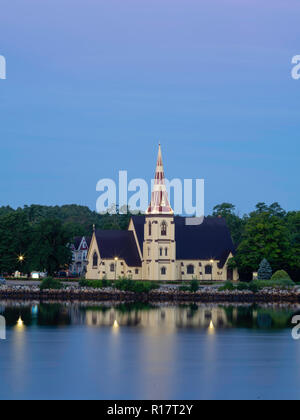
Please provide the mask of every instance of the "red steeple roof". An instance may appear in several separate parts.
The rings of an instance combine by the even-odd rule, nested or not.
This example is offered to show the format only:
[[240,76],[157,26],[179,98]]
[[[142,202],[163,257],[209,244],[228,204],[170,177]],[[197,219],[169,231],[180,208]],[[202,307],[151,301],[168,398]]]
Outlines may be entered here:
[[173,215],[173,211],[170,205],[166,188],[164,171],[162,159],[161,147],[159,144],[159,148],[157,162],[155,177],[154,187],[151,196],[151,202],[147,211],[146,214],[169,214]]

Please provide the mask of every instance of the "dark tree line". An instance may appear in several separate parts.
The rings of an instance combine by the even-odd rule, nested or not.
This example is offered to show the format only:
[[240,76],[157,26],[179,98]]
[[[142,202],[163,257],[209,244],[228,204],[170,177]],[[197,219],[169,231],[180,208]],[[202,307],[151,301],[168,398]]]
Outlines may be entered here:
[[[127,229],[131,214],[123,215],[118,212],[114,215],[100,215],[84,206],[70,205],[52,207],[33,205],[15,210],[9,207],[0,207],[0,273],[11,273],[17,270],[23,272],[28,273],[34,270],[46,271],[50,274],[60,270],[70,264],[71,256],[69,245],[76,236],[91,236],[93,225],[98,229]],[[237,251],[234,262],[238,267],[242,279],[250,279],[253,271],[257,271],[261,261],[266,258],[272,266],[273,271],[283,269],[287,271],[294,281],[300,280],[300,211],[285,212],[277,202],[269,206],[264,203],[258,203],[254,211],[249,214],[242,216],[238,215],[234,205],[229,203],[223,203],[215,207],[212,216],[224,216],[230,229]],[[19,256],[24,256],[24,260],[19,261]]]
[[69,245],[76,236],[90,236],[94,225],[99,229],[127,229],[130,215],[113,214],[100,215],[86,207],[74,205],[52,207],[33,205],[15,210],[9,207],[0,207],[0,273],[11,273],[18,271],[29,274],[33,270],[46,271],[51,275],[67,267],[71,261],[71,253]]
[[286,270],[295,281],[300,281],[300,211],[286,212],[277,202],[269,206],[264,203],[258,203],[254,211],[242,217],[236,214],[234,205],[228,203],[224,203],[214,208],[214,215],[220,215],[225,218],[230,229],[237,250],[235,261],[239,269],[240,277],[246,280],[250,279],[253,272],[258,270],[260,263],[264,258],[268,260],[271,265],[273,272],[282,269]]

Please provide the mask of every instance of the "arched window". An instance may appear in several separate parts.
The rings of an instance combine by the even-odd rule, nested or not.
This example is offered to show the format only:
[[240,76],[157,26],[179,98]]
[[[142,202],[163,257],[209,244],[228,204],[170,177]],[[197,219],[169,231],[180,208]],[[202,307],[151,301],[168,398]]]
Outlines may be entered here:
[[210,275],[208,274],[212,274],[212,266],[210,265],[206,265],[205,268],[205,274]]
[[110,272],[114,272],[115,270],[115,264],[110,264]]
[[150,220],[148,224],[149,236],[153,235],[152,234],[152,226]]
[[167,234],[167,224],[164,220],[161,225],[161,236],[166,236]]
[[161,275],[166,275],[166,267],[162,267],[161,270]]
[[187,266],[187,274],[194,274],[194,265],[191,264]]
[[98,267],[98,254],[95,252],[93,256],[93,267]]
[[168,248],[165,248],[165,256],[168,256]]
[[163,248],[160,248],[159,252],[160,250],[160,256],[164,255],[163,254]]

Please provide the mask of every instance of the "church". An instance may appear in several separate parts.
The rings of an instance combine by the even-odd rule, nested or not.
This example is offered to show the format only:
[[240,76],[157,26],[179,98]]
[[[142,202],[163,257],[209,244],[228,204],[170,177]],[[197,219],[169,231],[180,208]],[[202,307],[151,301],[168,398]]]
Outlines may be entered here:
[[186,218],[179,216],[175,216],[169,202],[165,180],[161,149],[159,146],[154,186],[151,195],[151,201],[145,215],[132,216],[127,231],[113,230],[94,230],[89,247],[86,278],[90,280],[97,280],[104,279],[113,280],[123,277],[139,280],[162,281],[190,281],[194,279],[201,281],[213,281],[238,280],[238,271],[228,266],[228,261],[234,256],[235,251],[230,232],[223,218],[213,217],[204,218],[203,224],[197,225],[186,225]]

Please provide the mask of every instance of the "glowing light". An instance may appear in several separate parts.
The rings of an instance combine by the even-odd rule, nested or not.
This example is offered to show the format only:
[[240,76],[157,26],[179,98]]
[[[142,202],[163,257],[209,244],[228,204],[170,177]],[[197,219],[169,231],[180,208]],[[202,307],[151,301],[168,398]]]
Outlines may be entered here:
[[24,323],[21,317],[22,316],[20,316],[17,322],[17,326],[20,328],[22,328],[24,325]]
[[117,320],[115,320],[113,326],[114,329],[118,329],[119,328],[119,324],[118,324]]
[[116,257],[113,259],[117,262],[118,261],[118,257]]
[[212,335],[213,334],[215,333],[215,328],[213,322],[214,321],[211,321],[208,329],[208,333]]
[[20,255],[18,258],[19,262],[23,262],[25,258],[23,255]]

